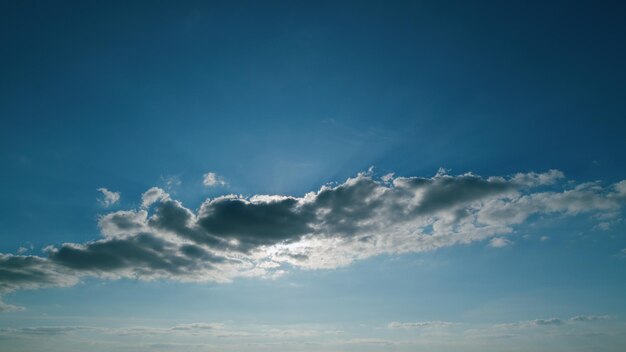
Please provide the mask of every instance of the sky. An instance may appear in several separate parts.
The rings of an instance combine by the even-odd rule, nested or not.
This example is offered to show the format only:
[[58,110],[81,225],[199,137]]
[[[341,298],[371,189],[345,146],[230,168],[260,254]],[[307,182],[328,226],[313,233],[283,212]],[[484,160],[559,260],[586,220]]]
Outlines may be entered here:
[[9,352],[70,351],[411,351],[623,351],[626,341],[626,161],[626,26],[623,3],[599,1],[471,1],[263,1],[0,1],[0,272],[0,350]]

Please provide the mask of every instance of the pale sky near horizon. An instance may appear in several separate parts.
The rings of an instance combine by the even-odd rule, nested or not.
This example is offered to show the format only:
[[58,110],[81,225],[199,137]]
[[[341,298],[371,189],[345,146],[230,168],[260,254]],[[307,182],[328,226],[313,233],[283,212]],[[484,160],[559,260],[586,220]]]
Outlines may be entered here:
[[504,2],[240,1],[0,1],[0,183],[0,350],[4,352],[75,351],[464,351],[623,351],[626,344],[626,222],[626,137],[626,26],[623,3],[599,1]]

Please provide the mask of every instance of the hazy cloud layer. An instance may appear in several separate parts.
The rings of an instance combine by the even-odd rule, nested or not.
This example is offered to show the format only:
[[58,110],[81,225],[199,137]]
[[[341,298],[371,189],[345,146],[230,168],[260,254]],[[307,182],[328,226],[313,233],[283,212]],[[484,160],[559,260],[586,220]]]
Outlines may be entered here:
[[[269,325],[256,323],[248,324],[231,321],[227,323],[209,322],[171,323],[163,322],[159,325],[95,325],[17,326],[0,328],[0,338],[5,343],[13,341],[27,346],[29,342],[40,345],[43,341],[53,342],[50,350],[63,351],[64,344],[75,347],[82,342],[85,346],[81,348],[96,351],[127,350],[145,351],[160,348],[179,351],[197,350],[242,351],[273,351],[278,350],[311,351],[337,351],[342,350],[366,351],[370,346],[377,350],[411,351],[420,350],[437,350],[447,345],[447,350],[492,351],[512,350],[506,346],[525,346],[521,350],[544,350],[546,345],[553,346],[555,342],[562,341],[568,342],[586,340],[592,335],[604,339],[613,339],[618,345],[625,340],[621,321],[608,320],[602,316],[579,316],[583,319],[550,318],[497,324],[474,322],[423,321],[413,322],[390,322],[385,330],[379,325],[346,324],[342,325],[314,324]],[[598,348],[583,348],[583,350],[595,350]]]
[[387,325],[389,329],[401,329],[405,330],[420,329],[439,328],[443,328],[451,326],[458,324],[458,323],[449,322],[443,321],[424,321],[420,322],[391,322]]
[[324,186],[318,191],[299,197],[268,195],[242,196],[228,195],[206,200],[197,211],[190,210],[162,189],[154,187],[142,194],[142,208],[108,213],[98,220],[103,238],[85,243],[70,243],[46,248],[47,257],[0,254],[0,294],[20,289],[74,285],[83,275],[107,278],[167,279],[181,281],[227,281],[239,276],[274,277],[281,275],[291,266],[310,269],[333,268],[376,255],[426,251],[442,247],[487,240],[492,247],[503,247],[513,242],[504,237],[534,214],[572,216],[585,213],[603,221],[618,218],[626,196],[626,180],[608,187],[597,182],[573,185],[564,181],[561,171],[552,170],[546,173],[517,174],[511,177],[482,177],[469,173],[452,177],[442,170],[432,178],[384,176],[379,180],[369,172],[360,174],[336,186]]

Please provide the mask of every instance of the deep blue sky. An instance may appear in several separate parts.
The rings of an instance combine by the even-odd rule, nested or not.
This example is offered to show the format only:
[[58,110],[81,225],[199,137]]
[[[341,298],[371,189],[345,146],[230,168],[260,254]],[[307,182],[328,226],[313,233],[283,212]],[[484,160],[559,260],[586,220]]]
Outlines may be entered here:
[[[575,184],[598,180],[607,186],[626,178],[626,20],[626,5],[618,2],[530,1],[337,2],[51,1],[0,1],[0,184],[0,253],[16,253],[19,247],[33,245],[36,256],[44,246],[99,239],[98,216],[115,210],[140,208],[142,192],[156,185],[195,211],[206,198],[226,194],[275,194],[301,196],[329,182],[341,182],[374,165],[377,174],[432,177],[441,166],[455,175],[470,171],[483,176],[510,176],[519,172],[560,170]],[[359,292],[355,301],[371,308],[383,296],[411,303],[411,295],[374,289],[358,290],[371,272],[380,279],[409,285],[389,286],[420,296],[441,310],[407,309],[411,312],[427,312],[428,320],[463,320],[491,323],[586,314],[612,314],[624,292],[625,260],[617,258],[625,243],[621,219],[607,232],[598,231],[593,216],[560,221],[538,218],[540,225],[532,224],[518,234],[566,236],[562,243],[529,244],[518,238],[512,248],[456,247],[417,256],[384,257],[333,271],[305,271],[288,277],[297,284],[314,282],[315,290],[284,295],[310,298],[291,301],[293,305],[319,307],[319,297],[335,297],[345,290]],[[200,300],[197,285],[164,283],[100,283],[93,286],[12,293],[16,303],[35,307],[49,295],[65,304],[76,301],[69,315],[100,315],[126,305],[115,299],[92,311],[80,304],[85,292],[105,284],[104,293],[134,292],[135,304],[156,285],[166,292],[183,292]],[[267,320],[285,322],[271,313],[271,302],[256,301],[244,293],[238,302],[232,292],[273,292],[279,287],[290,287],[288,282],[242,279],[225,288],[217,285],[219,308],[204,307],[201,312],[216,311],[217,321],[252,319],[241,311],[241,302]],[[510,315],[491,310],[492,318],[481,319],[465,314],[473,303],[504,295],[517,288],[514,281],[500,280],[508,267],[515,276],[524,275],[524,257],[538,260],[523,285],[529,294],[518,299]],[[451,294],[461,289],[449,283],[468,280],[462,268],[468,262],[467,270],[499,267],[485,277],[485,285],[461,299]],[[356,308],[349,312],[357,320],[415,321],[400,302],[386,311],[358,316]],[[526,317],[527,305],[552,306],[563,298],[541,296],[550,290],[550,282],[555,282],[555,292],[577,291],[569,304],[544,316],[540,310]],[[97,201],[100,186],[121,193],[121,200],[108,209]],[[397,271],[408,271],[432,284],[432,293],[408,282]],[[337,321],[334,311],[344,305],[342,299],[319,311],[319,322]],[[229,183],[225,187],[204,187],[201,180],[206,172],[214,172]],[[603,287],[608,289],[603,306],[585,305]],[[431,262],[440,269],[413,268],[413,261]],[[301,312],[293,308],[284,314],[309,314],[315,320],[316,307]],[[203,321],[189,309],[180,319]],[[544,269],[560,257],[565,265]],[[136,315],[151,316],[149,307],[143,307]],[[578,268],[577,257],[594,265]],[[582,276],[567,276],[574,267]],[[566,237],[575,231],[577,240]],[[178,180],[168,188],[167,180]]]

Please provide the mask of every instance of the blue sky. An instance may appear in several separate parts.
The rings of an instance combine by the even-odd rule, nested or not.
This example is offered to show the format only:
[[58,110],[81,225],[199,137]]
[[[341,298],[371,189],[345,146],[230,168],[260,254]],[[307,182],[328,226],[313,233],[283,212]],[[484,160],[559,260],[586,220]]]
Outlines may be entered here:
[[625,118],[626,36],[622,5],[608,2],[393,2],[73,2],[1,2],[0,7],[0,180],[4,186],[0,196],[0,346],[10,351],[152,350],[299,351],[621,351],[626,343],[626,243],[623,205],[626,201]]

